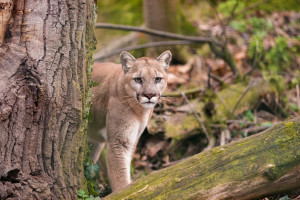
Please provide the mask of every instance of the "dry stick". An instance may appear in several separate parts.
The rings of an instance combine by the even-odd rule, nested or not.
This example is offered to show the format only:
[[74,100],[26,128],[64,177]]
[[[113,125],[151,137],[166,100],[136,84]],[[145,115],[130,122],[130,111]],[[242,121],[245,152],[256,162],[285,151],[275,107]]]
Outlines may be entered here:
[[230,131],[226,128],[226,129],[221,132],[220,139],[220,146],[222,146],[226,144],[227,142],[231,137]]
[[252,87],[256,85],[256,82],[252,80],[251,80],[246,89],[241,95],[235,105],[232,111],[233,115],[234,114],[236,109],[243,98]]
[[179,160],[168,162],[170,163],[163,164],[163,167],[168,167],[183,161],[187,159],[188,158],[184,158]]
[[[192,94],[199,93],[203,91],[203,88],[197,87],[199,88],[194,88],[185,90],[184,93],[187,95]],[[165,92],[167,93],[163,93],[162,96],[163,97],[180,97],[182,96],[181,92]]]
[[211,42],[212,43],[209,43],[211,49],[217,57],[222,58],[229,66],[235,77],[239,76],[237,67],[233,57],[229,50],[226,46],[226,45],[220,47],[222,48],[217,48],[217,45],[215,43]]
[[256,125],[256,123],[244,120],[228,120],[225,122],[230,123],[239,123],[249,125]]
[[222,132],[221,130],[220,139],[220,146],[222,146],[226,144],[226,134],[224,129]]
[[220,101],[224,106],[226,110],[234,116],[237,117],[233,114],[235,113],[232,113],[232,112],[228,106],[225,102],[223,98],[221,97],[217,91],[215,91],[216,96],[218,97]]
[[249,83],[246,89],[240,96],[234,107],[232,111],[232,113],[235,113],[235,111],[239,104],[243,98],[247,93],[250,89],[251,87]]
[[208,81],[207,82],[208,88],[211,88],[210,80],[211,76],[211,67],[209,63],[208,66]]
[[160,46],[177,45],[187,45],[199,43],[196,41],[189,41],[181,40],[177,40],[175,41],[166,41],[156,42],[148,43],[140,45],[130,47],[122,48],[124,49],[119,49],[112,51],[108,54],[101,56],[95,56],[94,59],[95,61],[99,61],[106,58],[116,55],[118,55],[123,51],[131,51],[133,50],[146,48]]
[[222,45],[221,42],[216,41],[212,38],[206,37],[190,36],[186,36],[178,34],[162,31],[145,28],[139,27],[122,25],[118,24],[100,23],[96,23],[95,28],[100,28],[113,29],[129,31],[135,31],[144,33],[148,34],[162,37],[169,38],[184,40],[192,41],[200,43],[209,43],[213,42],[216,44],[221,46]]
[[215,80],[221,84],[219,85],[224,85],[224,81],[219,77],[211,73],[208,75]]
[[181,91],[181,94],[182,96],[188,104],[190,108],[195,116],[202,129],[206,136],[209,142],[210,140],[209,133],[208,133],[206,128],[202,122],[199,115],[198,115],[193,106],[190,102],[189,99],[188,99],[183,91]]
[[263,131],[271,127],[268,126],[258,126],[254,127],[247,128],[243,130],[242,130],[247,137],[250,132],[252,134],[257,133]]

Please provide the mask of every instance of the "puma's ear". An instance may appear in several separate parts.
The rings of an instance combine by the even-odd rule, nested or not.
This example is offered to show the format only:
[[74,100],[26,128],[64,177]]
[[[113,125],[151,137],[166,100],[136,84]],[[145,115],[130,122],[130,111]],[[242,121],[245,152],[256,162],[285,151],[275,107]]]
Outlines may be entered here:
[[172,57],[172,55],[170,51],[168,50],[164,52],[157,58],[157,61],[159,61],[163,63],[164,65],[164,69],[167,70],[171,61]]
[[136,60],[131,54],[125,51],[123,51],[120,55],[120,59],[122,66],[123,71],[126,72],[131,68],[133,64]]

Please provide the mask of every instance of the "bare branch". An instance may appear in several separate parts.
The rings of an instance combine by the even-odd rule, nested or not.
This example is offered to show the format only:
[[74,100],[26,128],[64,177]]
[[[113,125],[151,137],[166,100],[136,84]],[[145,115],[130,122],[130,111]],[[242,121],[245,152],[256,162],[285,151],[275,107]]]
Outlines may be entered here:
[[144,44],[135,46],[128,47],[121,49],[117,49],[105,55],[95,56],[94,59],[95,61],[99,61],[106,58],[116,55],[118,55],[123,51],[131,51],[133,50],[146,48],[153,47],[161,46],[178,45],[187,45],[199,43],[194,41],[177,40],[175,41],[165,41],[149,43]]
[[153,35],[166,38],[170,38],[184,40],[192,41],[200,43],[209,43],[213,42],[218,45],[221,45],[221,43],[217,41],[216,41],[212,38],[205,37],[191,36],[186,36],[178,34],[162,31],[144,28],[142,27],[129,26],[117,24],[101,23],[96,23],[95,29],[96,28],[101,28],[112,29],[128,31],[134,31],[141,32],[147,34]]
[[[173,33],[156,30],[139,27],[122,25],[118,24],[101,23],[97,23],[95,27],[98,28],[102,28],[120,30],[131,31],[135,31],[144,33],[157,36],[168,38],[178,39],[182,40],[191,41],[194,43],[198,43],[200,44],[205,43],[209,43],[212,51],[219,57],[223,59],[230,67],[235,76],[238,75],[238,72],[233,58],[227,47],[222,42],[218,41],[217,41],[213,38],[209,37],[187,36],[182,35]],[[220,51],[217,47],[221,47]],[[142,48],[146,48],[148,47],[144,47]]]

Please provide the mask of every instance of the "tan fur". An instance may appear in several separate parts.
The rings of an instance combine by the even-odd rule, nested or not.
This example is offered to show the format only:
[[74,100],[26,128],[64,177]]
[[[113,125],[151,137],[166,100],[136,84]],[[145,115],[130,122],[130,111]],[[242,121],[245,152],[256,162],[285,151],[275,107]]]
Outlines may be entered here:
[[[167,81],[166,70],[171,59],[171,53],[168,50],[155,60],[155,59],[145,57],[136,59],[125,51],[121,55],[121,65],[110,63],[95,63],[91,79],[100,84],[92,89],[92,118],[89,122],[88,133],[88,141],[93,144],[92,157],[94,163],[97,162],[105,143],[107,152],[107,164],[109,180],[113,191],[119,190],[130,184],[130,165],[132,154],[140,136],[144,130],[152,114],[154,105],[159,101],[161,92],[165,89]],[[141,77],[144,81],[140,84],[133,78]],[[161,75],[163,79],[158,83],[154,79]]]

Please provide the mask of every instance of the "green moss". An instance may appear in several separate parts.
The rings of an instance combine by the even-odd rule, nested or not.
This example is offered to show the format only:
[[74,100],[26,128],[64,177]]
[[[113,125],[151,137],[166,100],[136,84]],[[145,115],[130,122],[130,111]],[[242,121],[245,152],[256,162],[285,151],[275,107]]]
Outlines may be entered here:
[[294,123],[291,121],[290,122],[286,122],[285,125],[287,128],[291,128],[292,127]]
[[87,187],[88,193],[89,195],[98,196],[99,195],[97,191],[95,189],[95,182],[91,181],[87,181]]
[[290,122],[286,122],[285,125],[285,131],[289,136],[293,136],[294,134],[298,134],[297,133],[293,131],[293,126],[294,124],[291,120]]
[[199,124],[197,120],[193,114],[188,114],[188,115],[180,113],[179,114],[175,114],[172,118],[173,118],[172,122],[171,120],[167,120],[165,123],[165,131],[166,136],[172,138],[177,141],[190,135],[193,129],[199,128]]
[[[216,113],[213,117],[214,122],[215,121],[223,121],[227,119],[228,118],[232,117],[233,113],[232,112],[238,100],[243,93],[246,89],[247,85],[243,83],[238,83],[229,86],[225,88],[218,93],[217,97],[214,102],[215,104]],[[250,89],[242,99],[238,106],[236,110],[236,112],[243,112],[243,111],[248,109],[258,97],[259,95],[259,91],[256,86],[255,88]]]
[[[86,54],[85,53],[86,61],[86,81],[83,85],[87,86],[81,91],[82,95],[82,115],[81,126],[79,132],[75,136],[74,140],[80,140],[79,144],[82,144],[81,146],[77,146],[77,150],[80,151],[77,161],[77,166],[81,168],[81,176],[82,184],[81,188],[85,191],[94,191],[94,187],[92,187],[93,183],[91,181],[87,181],[84,175],[83,170],[85,162],[91,162],[89,156],[89,149],[87,141],[87,128],[89,115],[89,111],[91,104],[91,94],[90,89],[92,85],[92,82],[90,78],[94,62],[93,57],[94,52],[96,48],[96,43],[97,43],[95,35],[94,22],[97,17],[95,12],[91,12],[91,16],[89,16],[86,25],[85,34],[80,33],[78,36],[80,40],[83,35],[85,36],[85,40]],[[91,10],[96,11],[95,3],[91,2]],[[66,162],[66,164],[62,165],[66,167],[69,166]],[[73,144],[78,144],[76,142]]]

